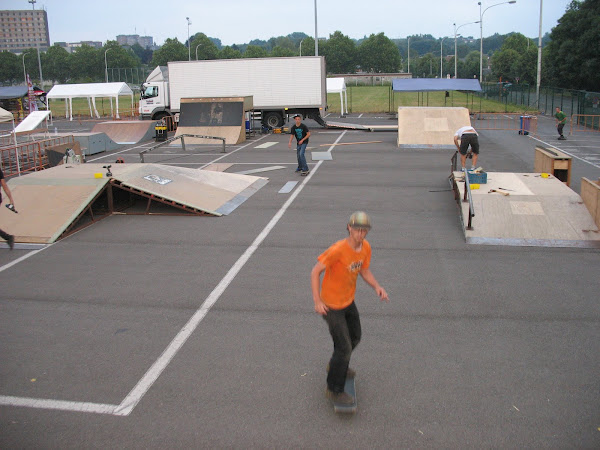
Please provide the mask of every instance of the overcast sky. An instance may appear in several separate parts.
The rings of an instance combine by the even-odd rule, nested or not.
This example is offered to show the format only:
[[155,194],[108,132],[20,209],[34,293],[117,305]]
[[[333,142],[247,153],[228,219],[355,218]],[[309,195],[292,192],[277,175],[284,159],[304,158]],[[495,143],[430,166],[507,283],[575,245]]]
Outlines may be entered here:
[[[168,38],[176,37],[182,42],[187,41],[188,31],[186,17],[190,17],[189,33],[203,32],[210,37],[219,38],[223,45],[242,44],[255,39],[265,40],[295,32],[302,32],[315,37],[315,0],[295,0],[287,2],[268,0],[175,1],[159,0],[36,0],[35,9],[47,9],[51,44],[58,41],[75,42],[83,40],[103,41],[114,40],[121,34],[151,35],[159,46]],[[437,38],[454,35],[453,22],[458,26],[479,20],[480,9],[476,0],[317,0],[318,37],[327,37],[337,30],[350,37],[357,39],[382,32],[389,38],[402,38],[416,34],[430,34]],[[485,9],[504,0],[482,0],[484,37],[497,33],[519,32],[532,39],[538,36],[541,0],[517,0],[516,4],[502,4],[485,11]],[[544,0],[543,4],[542,25],[543,34],[550,31],[564,13],[571,0]],[[31,9],[31,4],[26,0],[0,0],[0,9]],[[469,24],[458,31],[465,36],[480,37],[479,24]]]

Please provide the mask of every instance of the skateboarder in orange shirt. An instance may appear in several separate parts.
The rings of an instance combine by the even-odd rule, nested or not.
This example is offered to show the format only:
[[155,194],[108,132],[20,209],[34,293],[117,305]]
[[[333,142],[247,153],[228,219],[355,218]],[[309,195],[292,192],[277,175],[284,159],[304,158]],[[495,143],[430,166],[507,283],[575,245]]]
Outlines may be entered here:
[[[347,376],[354,376],[354,372],[349,367],[350,358],[353,350],[358,344],[361,338],[361,327],[359,315],[354,299],[357,278],[359,274],[375,291],[382,301],[389,301],[387,292],[377,281],[369,269],[371,257],[371,246],[365,238],[371,227],[370,217],[360,210],[352,214],[347,225],[348,236],[334,244],[321,254],[311,272],[311,286],[316,312],[322,315],[327,323],[334,345],[334,351],[329,363],[327,381],[327,396],[335,402],[343,404],[352,404],[355,398],[343,391]],[[320,291],[320,275],[325,272]]]

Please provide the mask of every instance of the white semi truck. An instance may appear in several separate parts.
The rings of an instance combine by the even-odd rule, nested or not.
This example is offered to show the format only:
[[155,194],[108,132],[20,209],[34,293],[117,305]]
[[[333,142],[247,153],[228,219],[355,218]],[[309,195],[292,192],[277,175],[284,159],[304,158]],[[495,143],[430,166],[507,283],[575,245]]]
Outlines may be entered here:
[[287,114],[301,114],[306,118],[314,119],[321,125],[325,125],[321,113],[326,109],[327,101],[325,61],[323,57],[307,57],[258,58],[169,62],[168,67],[160,66],[153,71],[142,86],[139,112],[143,119],[159,120],[166,116],[173,116],[177,122],[181,98],[253,96],[254,112],[260,112],[262,124],[272,128],[281,127],[285,123]]

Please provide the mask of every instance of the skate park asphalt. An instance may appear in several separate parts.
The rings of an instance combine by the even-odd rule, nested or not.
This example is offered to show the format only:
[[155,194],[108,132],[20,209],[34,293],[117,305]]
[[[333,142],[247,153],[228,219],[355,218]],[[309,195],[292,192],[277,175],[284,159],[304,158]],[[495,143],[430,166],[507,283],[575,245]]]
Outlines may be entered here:
[[[0,391],[1,448],[599,448],[600,442],[600,252],[596,249],[467,245],[449,183],[451,150],[397,149],[395,132],[326,130],[307,120],[312,132],[307,158],[311,172],[306,178],[295,173],[295,147],[288,149],[288,135],[258,135],[222,154],[217,145],[188,150],[162,147],[146,154],[145,161],[199,168],[214,162],[233,164],[227,172],[272,168],[256,174],[270,178],[268,183],[228,216],[208,217],[114,215],[42,249],[0,249],[0,280],[2,288]],[[366,283],[359,279],[356,298],[364,335],[350,363],[357,372],[358,413],[350,416],[336,415],[325,395],[325,368],[333,348],[324,322],[313,310],[309,275],[318,255],[335,241],[346,237],[345,222],[355,209],[369,212],[374,225],[367,238],[373,247],[372,272],[391,297],[389,303],[380,302]],[[579,134],[557,142],[553,118],[539,117],[538,136],[522,136],[512,131],[480,131],[480,166],[489,171],[533,172],[535,145],[550,144],[573,155],[572,188],[579,193],[579,178],[600,178],[600,135]],[[151,143],[89,156],[87,162],[139,162],[139,151]],[[88,131],[94,124],[54,120],[59,131]],[[348,122],[394,123],[391,117],[355,117]],[[331,151],[332,161],[311,161],[311,151]],[[289,181],[299,182],[289,194],[277,193]],[[382,143],[331,146],[370,140]],[[265,149],[256,146],[276,142]]]

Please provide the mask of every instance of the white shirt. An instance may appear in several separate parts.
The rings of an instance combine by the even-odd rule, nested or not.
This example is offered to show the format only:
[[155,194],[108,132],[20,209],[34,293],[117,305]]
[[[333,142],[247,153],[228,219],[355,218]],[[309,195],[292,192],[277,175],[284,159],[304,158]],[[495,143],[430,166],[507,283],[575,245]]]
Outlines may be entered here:
[[464,133],[470,134],[474,134],[478,135],[478,134],[475,129],[470,126],[466,126],[462,127],[458,130],[457,131],[454,136],[458,136],[460,139]]

